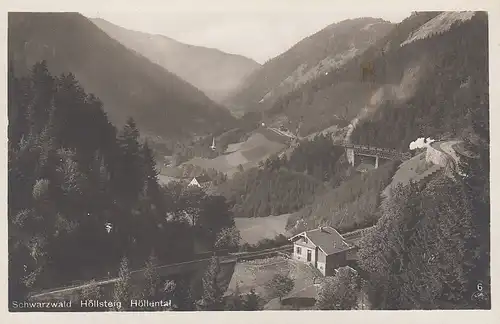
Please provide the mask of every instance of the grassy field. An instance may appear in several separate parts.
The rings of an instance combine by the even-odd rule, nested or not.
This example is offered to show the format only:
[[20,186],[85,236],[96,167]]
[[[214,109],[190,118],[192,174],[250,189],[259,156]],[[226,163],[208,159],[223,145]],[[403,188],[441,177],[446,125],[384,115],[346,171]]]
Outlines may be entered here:
[[242,240],[242,243],[254,244],[263,239],[273,239],[280,234],[287,235],[287,232],[285,228],[290,214],[281,214],[283,215],[251,218],[235,218],[235,222],[236,226],[240,232]]
[[237,143],[229,144],[225,152],[226,153],[231,153],[240,150],[244,142],[241,142]]
[[169,183],[173,181],[179,181],[179,179],[175,177],[168,176],[160,174],[158,176],[159,183],[162,185],[167,185]]
[[259,162],[280,151],[286,146],[274,138],[271,140],[267,138],[272,135],[265,135],[260,132],[255,132],[244,142],[231,144],[228,154],[222,155],[214,159],[209,159],[196,157],[184,163],[195,165],[207,169],[212,168],[229,176],[231,176],[237,171],[238,165],[242,165],[245,170],[257,166]]

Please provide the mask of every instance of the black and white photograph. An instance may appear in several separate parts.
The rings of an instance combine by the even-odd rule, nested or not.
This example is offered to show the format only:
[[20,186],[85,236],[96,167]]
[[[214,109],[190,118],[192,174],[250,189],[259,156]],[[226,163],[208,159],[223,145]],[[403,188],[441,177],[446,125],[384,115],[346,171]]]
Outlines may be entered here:
[[8,288],[8,312],[156,312],[344,310],[492,310],[490,235],[490,78],[489,25],[492,19],[487,10],[397,10],[382,6],[376,12],[364,9],[343,11],[337,2],[294,1],[280,10],[267,8],[263,0],[238,11],[237,1],[224,7],[214,7],[171,10],[167,2],[158,10],[19,11],[6,12],[8,145],[7,200]]

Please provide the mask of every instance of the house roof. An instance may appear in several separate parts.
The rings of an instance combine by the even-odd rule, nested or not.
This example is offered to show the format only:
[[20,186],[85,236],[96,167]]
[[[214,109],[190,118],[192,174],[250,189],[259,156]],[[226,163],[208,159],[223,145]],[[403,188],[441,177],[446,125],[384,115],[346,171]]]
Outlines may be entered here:
[[190,181],[189,186],[195,186],[200,187],[200,185],[196,178],[193,178],[191,182]]
[[322,227],[312,230],[300,233],[289,239],[292,241],[294,241],[300,237],[305,235],[312,243],[322,250],[325,254],[329,255],[333,254],[350,249],[354,246],[348,244],[341,234],[337,232],[334,228],[327,226],[329,227]]

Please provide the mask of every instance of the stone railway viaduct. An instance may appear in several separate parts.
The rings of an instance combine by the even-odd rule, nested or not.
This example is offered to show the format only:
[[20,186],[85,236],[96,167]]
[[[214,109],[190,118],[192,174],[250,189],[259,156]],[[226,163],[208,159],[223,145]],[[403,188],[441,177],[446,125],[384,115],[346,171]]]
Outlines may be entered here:
[[378,168],[380,159],[405,161],[411,158],[411,154],[408,152],[401,152],[396,150],[363,145],[358,145],[344,142],[336,145],[345,147],[348,161],[353,167],[356,163],[356,157],[361,156],[373,157],[375,159],[374,163],[376,168]]

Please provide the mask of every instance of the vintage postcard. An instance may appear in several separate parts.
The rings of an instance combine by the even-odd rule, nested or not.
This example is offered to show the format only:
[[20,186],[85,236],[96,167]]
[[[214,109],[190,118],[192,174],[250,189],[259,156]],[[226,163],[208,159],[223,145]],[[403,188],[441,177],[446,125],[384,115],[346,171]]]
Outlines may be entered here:
[[492,310],[490,171],[490,44],[491,14],[486,10],[362,9],[341,10],[336,2],[293,2],[279,10],[258,1],[238,11],[238,1],[224,7],[214,4],[180,10],[165,5],[159,10],[92,9],[75,11],[11,10],[7,13],[7,49],[8,177],[7,182],[8,258],[8,312],[12,313],[48,312],[158,312],[344,310]]

